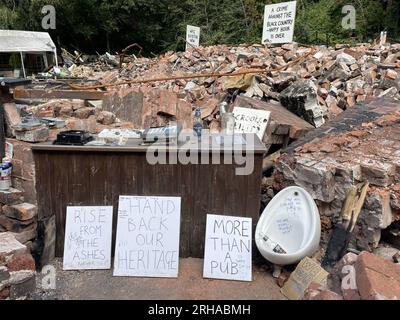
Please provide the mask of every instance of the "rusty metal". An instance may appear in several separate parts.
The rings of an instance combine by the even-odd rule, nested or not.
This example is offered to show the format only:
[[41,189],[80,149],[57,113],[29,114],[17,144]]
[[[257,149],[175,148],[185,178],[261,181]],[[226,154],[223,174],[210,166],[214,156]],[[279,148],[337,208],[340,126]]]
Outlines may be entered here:
[[123,68],[122,67],[124,60],[124,59],[127,55],[126,52],[132,48],[136,47],[140,49],[138,55],[140,55],[143,49],[139,44],[135,43],[134,43],[128,46],[124,49],[123,49],[121,54],[119,55],[120,59],[120,63],[119,68]]

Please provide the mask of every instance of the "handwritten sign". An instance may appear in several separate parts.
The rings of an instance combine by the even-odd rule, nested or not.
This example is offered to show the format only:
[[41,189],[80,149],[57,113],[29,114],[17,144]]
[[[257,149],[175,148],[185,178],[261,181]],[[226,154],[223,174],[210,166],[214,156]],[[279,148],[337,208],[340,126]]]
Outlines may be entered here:
[[252,281],[252,218],[247,218],[226,216],[214,215],[208,215],[207,218],[205,248],[204,266],[203,275],[206,278],[225,279],[229,280],[248,281]]
[[248,133],[255,133],[262,141],[270,118],[271,112],[267,111],[247,108],[236,107],[232,110],[235,118],[235,132]]
[[119,200],[117,234],[116,239],[116,245],[114,265],[114,276],[132,276],[155,277],[178,277],[179,253],[179,242],[181,198],[173,197],[151,197],[129,196],[120,196]]
[[293,271],[288,280],[282,288],[281,291],[285,296],[291,300],[299,300],[303,298],[305,290],[307,289],[312,282],[318,283],[322,283],[326,279],[329,274],[322,268],[318,262],[313,259],[306,257],[299,263],[294,272]]
[[195,26],[187,25],[187,28],[186,41],[190,44],[186,44],[186,50],[191,47],[199,47],[200,43],[200,28]]
[[295,24],[296,9],[296,5],[297,1],[291,1],[277,4],[267,5],[265,6],[264,19],[264,23],[262,41],[263,44],[267,42],[274,44],[285,43],[289,43],[293,41],[294,28]]
[[111,243],[112,225],[113,207],[92,207],[67,207],[66,224],[64,248],[63,270],[107,269],[111,268]]

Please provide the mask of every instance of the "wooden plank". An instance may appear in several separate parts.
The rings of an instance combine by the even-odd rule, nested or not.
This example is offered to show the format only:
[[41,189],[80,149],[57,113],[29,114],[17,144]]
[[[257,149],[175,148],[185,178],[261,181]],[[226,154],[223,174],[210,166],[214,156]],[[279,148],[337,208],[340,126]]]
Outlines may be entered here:
[[56,256],[62,256],[64,244],[66,216],[66,207],[73,204],[70,200],[70,195],[69,193],[73,186],[70,182],[74,177],[74,173],[70,169],[70,162],[71,156],[76,157],[72,154],[68,157],[61,153],[55,155],[49,159],[52,163],[51,172],[46,174],[51,174],[52,178],[52,185],[46,194],[51,196],[52,206],[56,216]]
[[[113,216],[112,239],[112,255],[114,255],[117,224],[118,216],[118,212],[119,196],[128,194],[128,187],[126,183],[126,175],[129,174],[126,165],[127,162],[125,154],[117,153],[110,153],[106,159],[107,173],[104,180],[105,188],[104,194],[103,196],[107,205],[113,205]],[[97,157],[104,160],[104,157],[97,153]]]
[[[59,151],[97,152],[128,152],[126,153],[139,152],[146,153],[150,146],[142,146],[142,139],[129,139],[126,145],[122,146],[77,146],[59,145],[55,145],[51,142],[40,143],[32,145],[32,150],[45,150],[58,152]],[[209,153],[212,152],[217,154],[221,153],[221,147],[215,144],[208,143],[210,144],[203,144],[199,145],[195,144],[190,147],[193,152]],[[249,148],[257,154],[264,154],[267,150],[264,145],[256,135],[254,135],[254,145],[249,145]],[[176,146],[173,145],[167,146],[160,145],[156,147],[160,151],[174,152],[181,151],[181,149],[184,144],[182,141]],[[231,145],[226,147],[225,151],[230,152],[234,151],[236,147]],[[208,138],[208,136],[204,134],[204,139]],[[217,134],[210,135],[215,138]]]
[[14,89],[14,99],[71,99],[94,100],[100,100],[104,97],[105,93],[101,91],[71,90],[44,89],[35,89],[19,88]]

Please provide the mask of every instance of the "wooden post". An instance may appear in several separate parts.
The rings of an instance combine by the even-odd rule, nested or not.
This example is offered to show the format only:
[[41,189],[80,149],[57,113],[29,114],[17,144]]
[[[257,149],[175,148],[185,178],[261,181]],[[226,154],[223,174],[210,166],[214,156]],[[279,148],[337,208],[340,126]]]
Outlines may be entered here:
[[25,69],[23,55],[21,51],[20,53],[21,61],[24,77],[25,79],[26,77],[26,71]]

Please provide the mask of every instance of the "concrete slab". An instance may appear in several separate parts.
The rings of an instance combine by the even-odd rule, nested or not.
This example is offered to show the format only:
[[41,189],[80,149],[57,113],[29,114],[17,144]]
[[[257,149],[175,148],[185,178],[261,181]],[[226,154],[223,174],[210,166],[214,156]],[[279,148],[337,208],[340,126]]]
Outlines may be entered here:
[[203,267],[203,259],[188,258],[180,260],[180,267],[179,278],[175,279],[143,278],[113,277],[112,270],[100,271],[62,271],[62,259],[56,259],[50,264],[56,267],[57,290],[42,292],[38,290],[32,297],[33,299],[48,300],[58,299],[77,300],[109,299],[114,300],[282,300],[286,298],[280,293],[280,289],[270,273],[261,266],[253,266],[253,282],[239,282],[219,280],[203,279],[202,275]]

